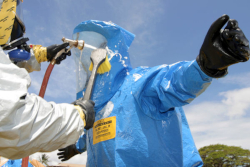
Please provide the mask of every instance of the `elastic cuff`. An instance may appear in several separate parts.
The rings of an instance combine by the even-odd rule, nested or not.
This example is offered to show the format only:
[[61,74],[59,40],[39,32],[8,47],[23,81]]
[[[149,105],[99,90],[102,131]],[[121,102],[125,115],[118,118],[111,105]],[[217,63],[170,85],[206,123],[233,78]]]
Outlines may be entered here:
[[82,110],[82,109],[79,105],[75,105],[75,107],[77,110],[80,116],[84,123],[84,128],[86,126],[85,115]]
[[202,56],[198,55],[196,59],[197,62],[202,71],[207,75],[213,78],[220,78],[225,76],[229,73],[228,72],[227,68],[223,70],[217,70],[215,69],[213,70],[206,68],[205,64],[204,66],[204,61],[202,60],[203,58]]
[[47,48],[45,47],[40,46],[42,45],[31,45],[32,50],[33,49],[35,57],[36,57],[36,59],[39,63],[47,61]]
[[95,121],[95,112],[93,106],[96,104],[93,101],[89,100],[87,101],[83,101],[82,103],[78,103],[78,106],[79,104],[82,108],[85,115],[86,120],[86,124],[85,129],[88,130],[93,127],[93,125]]
[[73,144],[73,149],[76,155],[77,154],[81,154],[81,152],[77,149],[76,144]]

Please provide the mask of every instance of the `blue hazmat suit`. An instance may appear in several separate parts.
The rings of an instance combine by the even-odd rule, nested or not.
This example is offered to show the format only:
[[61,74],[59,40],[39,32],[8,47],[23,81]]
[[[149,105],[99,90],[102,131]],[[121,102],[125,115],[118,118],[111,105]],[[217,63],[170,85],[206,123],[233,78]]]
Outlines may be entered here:
[[[18,167],[22,166],[22,159],[18,159],[14,160],[9,160],[1,167]],[[33,167],[33,166],[29,161],[28,163],[28,167]]]
[[[80,23],[74,30],[73,35],[74,40],[81,39],[81,33],[94,32],[101,34],[107,39],[107,47],[115,54],[108,56],[112,67],[110,71],[106,73],[97,75],[92,95],[92,99],[95,103],[96,118],[93,128],[87,131],[81,136],[76,144],[78,151],[83,152],[87,150],[87,166],[113,166],[124,166],[135,167],[142,166],[181,167],[202,166],[203,163],[195,145],[182,106],[188,104],[201,93],[210,85],[212,78],[203,73],[196,61],[184,61],[169,65],[166,64],[154,67],[140,67],[132,69],[129,58],[128,50],[134,38],[133,34],[113,23],[100,21],[91,20]],[[77,99],[83,96],[85,88],[77,93]],[[109,122],[114,129],[109,129]]]

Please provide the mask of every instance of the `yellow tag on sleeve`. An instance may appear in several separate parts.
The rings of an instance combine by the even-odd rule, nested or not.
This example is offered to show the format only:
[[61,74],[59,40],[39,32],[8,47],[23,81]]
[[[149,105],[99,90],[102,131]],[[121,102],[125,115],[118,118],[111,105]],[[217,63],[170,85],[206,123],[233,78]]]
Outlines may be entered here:
[[115,138],[116,134],[116,116],[112,116],[114,117],[110,117],[99,120],[94,123],[93,128],[93,144],[96,144],[102,141],[104,141]]

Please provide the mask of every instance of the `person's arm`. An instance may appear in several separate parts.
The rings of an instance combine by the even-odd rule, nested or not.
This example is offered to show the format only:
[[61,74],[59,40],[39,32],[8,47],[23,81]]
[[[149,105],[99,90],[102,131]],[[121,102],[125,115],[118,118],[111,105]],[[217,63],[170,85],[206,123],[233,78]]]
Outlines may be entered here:
[[[81,136],[76,143],[68,146],[64,148],[60,148],[58,151],[60,152],[56,154],[58,155],[58,158],[62,161],[66,161],[73,157],[74,156],[78,154],[80,154],[86,151],[87,150],[86,145],[86,130],[87,130],[93,127],[95,115],[93,114],[95,113],[93,109],[93,112],[89,111],[91,110],[91,107],[89,107],[84,110],[89,112],[89,114],[84,114],[88,116],[88,118],[86,118],[85,134],[81,135]],[[77,100],[72,104],[88,106],[90,105],[86,105],[82,104],[82,99],[84,98],[81,98]],[[93,103],[92,100],[91,102]],[[92,114],[94,115],[91,115]]]
[[200,68],[196,61],[183,61],[185,62],[180,62],[170,65],[164,65],[146,69],[142,69],[143,73],[139,71],[133,75],[141,75],[141,78],[137,80],[134,84],[136,89],[133,90],[133,94],[138,103],[144,112],[148,113],[161,112],[165,112],[175,107],[179,107],[185,105],[189,103],[206,89],[210,85],[212,78],[206,75]]
[[139,87],[134,94],[135,97],[143,111],[151,113],[155,111],[165,112],[172,108],[182,106],[189,103],[206,89],[209,85],[212,79],[222,77],[226,75],[228,66],[240,62],[248,61],[250,53],[248,41],[239,27],[237,21],[233,20],[229,21],[227,26],[223,32],[221,32],[221,28],[229,19],[228,15],[223,15],[212,24],[207,34],[196,61],[186,62],[179,62],[172,65],[161,66],[150,69],[144,70],[142,77],[135,83]]
[[68,53],[66,47],[69,46],[69,43],[62,43],[64,44],[56,45],[58,44],[51,45],[47,47],[44,47],[40,45],[30,45],[38,62],[39,63],[47,61],[49,61],[49,62],[53,60],[59,51],[60,52],[62,50],[66,50],[60,56],[56,58],[56,64],[60,64],[62,60],[66,59],[66,57],[71,55],[71,53],[69,50]]
[[41,63],[44,62],[49,61],[49,62],[53,60],[59,51],[60,52],[63,48],[65,51],[57,58],[56,59],[56,64],[60,64],[62,60],[66,59],[66,57],[71,55],[71,53],[69,50],[68,53],[66,47],[70,44],[66,43],[62,43],[64,44],[58,45],[54,44],[47,47],[43,47],[42,45],[30,45],[30,52],[31,56],[29,60],[24,62],[18,62],[17,65],[18,67],[23,68],[24,68],[30,73],[34,71],[40,71],[41,67]]
[[[0,49],[0,155],[10,159],[15,159],[22,158],[37,152],[50,152],[59,148],[65,147],[76,142],[84,129],[84,122],[82,118],[84,119],[85,115],[80,113],[73,104],[56,104],[53,102],[48,102],[36,95],[27,93],[31,82],[28,74],[26,70],[18,67],[10,61],[7,55]],[[81,104],[75,104],[81,106]]]

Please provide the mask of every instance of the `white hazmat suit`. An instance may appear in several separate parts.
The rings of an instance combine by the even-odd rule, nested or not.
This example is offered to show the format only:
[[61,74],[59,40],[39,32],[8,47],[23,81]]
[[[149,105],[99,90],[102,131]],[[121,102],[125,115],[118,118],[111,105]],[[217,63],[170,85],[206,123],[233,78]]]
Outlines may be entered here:
[[50,152],[56,150],[56,149],[65,147],[76,142],[82,133],[84,128],[84,124],[83,121],[79,115],[78,111],[72,104],[56,104],[53,102],[47,102],[42,98],[34,94],[29,94],[28,89],[31,83],[30,77],[28,73],[24,68],[20,68],[11,62],[8,56],[4,52],[0,47],[0,156],[2,156],[11,159],[17,159],[22,158],[37,152]]

